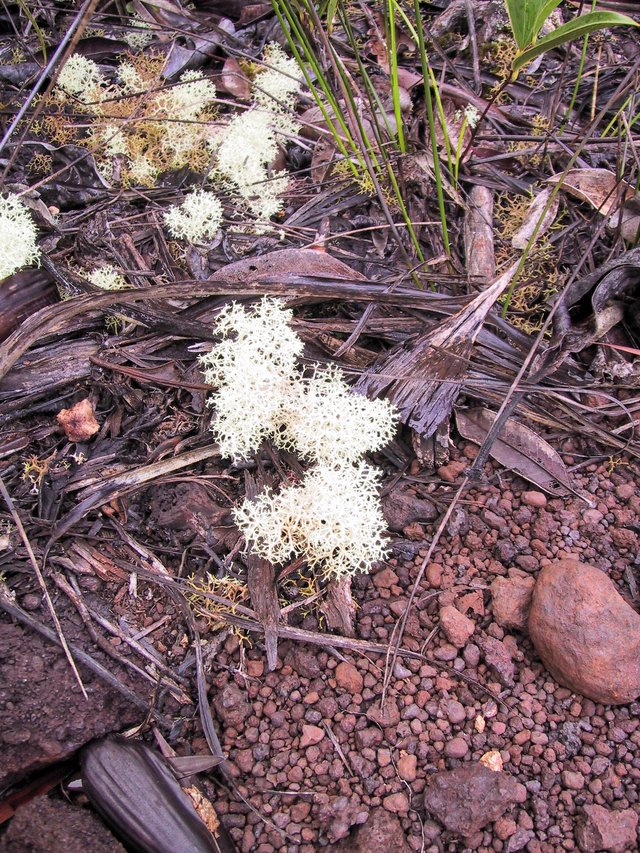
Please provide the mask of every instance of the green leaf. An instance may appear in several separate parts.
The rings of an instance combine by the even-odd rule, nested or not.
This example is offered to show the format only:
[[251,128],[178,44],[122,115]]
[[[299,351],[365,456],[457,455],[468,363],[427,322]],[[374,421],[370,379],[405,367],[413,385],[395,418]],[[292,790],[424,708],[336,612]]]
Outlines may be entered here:
[[542,25],[553,9],[559,5],[560,0],[505,0],[505,4],[518,50],[523,51],[533,43]]
[[620,13],[603,11],[599,12],[591,12],[571,20],[540,40],[534,45],[521,53],[512,63],[513,71],[517,72],[538,56],[550,50],[568,42],[582,37],[593,31],[622,25],[639,26],[633,19]]
[[527,4],[518,0],[505,0],[505,4],[514,38],[518,49],[522,50],[528,46],[531,40],[529,37],[530,26],[528,26],[529,16],[526,9]]
[[544,23],[550,15],[559,4],[560,0],[547,0],[541,4],[538,4],[540,7],[533,24],[535,32],[532,42],[534,42]]

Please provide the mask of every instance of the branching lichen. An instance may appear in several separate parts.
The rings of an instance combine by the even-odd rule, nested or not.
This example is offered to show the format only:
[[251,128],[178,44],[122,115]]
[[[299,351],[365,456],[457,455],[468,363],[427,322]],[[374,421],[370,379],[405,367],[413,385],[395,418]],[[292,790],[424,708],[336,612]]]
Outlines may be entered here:
[[267,490],[252,501],[245,501],[235,512],[235,520],[252,551],[274,563],[281,563],[301,555],[310,567],[335,577],[367,569],[384,557],[385,550],[382,536],[385,526],[377,493],[379,473],[363,461],[364,454],[381,448],[391,439],[397,424],[397,414],[387,401],[374,401],[352,393],[338,368],[315,366],[307,377],[297,365],[304,345],[290,327],[291,315],[276,300],[264,299],[249,313],[235,304],[223,311],[216,328],[223,340],[203,359],[206,381],[217,388],[209,402],[217,410],[212,429],[224,455],[247,460],[267,438],[314,463],[301,484],[284,486],[277,494]]
[[4,198],[0,197],[0,281],[40,259],[40,251],[36,244],[37,230],[35,223],[27,207],[14,195],[10,195]]

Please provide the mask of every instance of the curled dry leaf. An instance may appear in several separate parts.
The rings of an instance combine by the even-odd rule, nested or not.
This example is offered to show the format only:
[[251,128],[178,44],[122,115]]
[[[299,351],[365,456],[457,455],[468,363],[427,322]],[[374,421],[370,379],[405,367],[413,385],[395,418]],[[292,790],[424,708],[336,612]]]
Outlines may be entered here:
[[541,360],[544,365],[557,367],[568,354],[579,352],[599,340],[615,326],[634,328],[637,322],[638,294],[640,290],[640,249],[636,248],[609,262],[593,272],[570,283],[560,295],[556,308],[553,338]]
[[100,426],[95,417],[93,407],[91,402],[87,397],[77,403],[70,409],[62,409],[55,418],[64,430],[67,437],[70,442],[85,442],[99,431]]
[[[499,436],[491,447],[490,454],[495,460],[552,495],[563,495],[572,488],[568,472],[558,453],[543,439],[532,430],[510,417]],[[458,430],[463,437],[477,444],[482,444],[493,424],[496,414],[483,407],[476,407],[471,409],[455,411]]]
[[562,180],[562,189],[577,198],[588,203],[604,216],[608,216],[619,207],[621,198],[628,199],[632,197],[634,193],[632,188],[624,181],[618,179],[612,171],[602,168],[584,168],[571,170],[564,176],[560,174],[552,176],[548,179],[548,183],[555,184]]

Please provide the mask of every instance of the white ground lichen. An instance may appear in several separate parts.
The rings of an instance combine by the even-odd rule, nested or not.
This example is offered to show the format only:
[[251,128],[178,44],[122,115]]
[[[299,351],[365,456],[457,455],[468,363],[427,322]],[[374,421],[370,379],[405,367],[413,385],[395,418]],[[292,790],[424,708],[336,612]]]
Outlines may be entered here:
[[36,244],[37,228],[30,212],[17,196],[10,195],[4,198],[0,197],[0,280],[4,279],[25,267],[39,260],[40,252]]

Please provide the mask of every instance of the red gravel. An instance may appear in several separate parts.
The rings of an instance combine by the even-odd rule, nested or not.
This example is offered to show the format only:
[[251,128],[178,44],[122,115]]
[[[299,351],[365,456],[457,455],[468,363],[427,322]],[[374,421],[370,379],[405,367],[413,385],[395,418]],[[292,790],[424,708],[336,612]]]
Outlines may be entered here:
[[[346,655],[347,663],[326,651],[281,642],[276,672],[257,675],[263,652],[258,646],[247,652],[249,679],[237,671],[238,653],[223,651],[215,661],[220,668],[210,691],[216,710],[229,689],[237,690],[235,707],[249,708],[241,726],[222,712],[222,739],[247,800],[278,828],[268,826],[243,804],[220,797],[218,807],[241,851],[310,853],[341,842],[340,850],[366,848],[369,830],[375,835],[380,808],[398,818],[410,850],[526,851],[540,853],[583,848],[598,830],[594,822],[621,813],[626,831],[640,811],[638,784],[640,777],[640,701],[613,707],[598,704],[559,685],[541,664],[526,633],[515,628],[533,577],[553,560],[571,557],[603,569],[626,599],[637,606],[629,580],[637,563],[637,534],[621,526],[637,520],[640,502],[630,465],[612,471],[592,464],[573,475],[577,490],[589,495],[595,506],[589,513],[580,499],[548,497],[501,470],[501,483],[467,493],[453,534],[442,539],[428,567],[406,627],[404,646],[417,652],[441,621],[446,624],[432,636],[424,654],[434,662],[398,659],[384,711],[379,708],[385,663],[383,657]],[[447,830],[424,810],[423,793],[432,774],[476,762],[491,750],[508,775],[525,789],[527,798],[465,840]],[[357,637],[386,643],[403,611],[434,527],[432,522],[420,524],[424,543],[413,560],[393,559],[375,575],[354,580]],[[462,468],[455,459],[439,475],[412,478],[421,499],[451,495]],[[501,609],[494,617],[490,587],[500,577]],[[512,586],[516,601],[505,617],[505,588]],[[317,628],[313,616],[307,616],[303,627]],[[331,733],[306,746],[317,738],[326,724]],[[403,513],[410,515],[404,487]],[[501,697],[496,703],[482,687]]]

